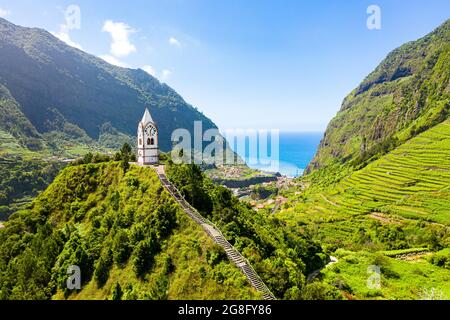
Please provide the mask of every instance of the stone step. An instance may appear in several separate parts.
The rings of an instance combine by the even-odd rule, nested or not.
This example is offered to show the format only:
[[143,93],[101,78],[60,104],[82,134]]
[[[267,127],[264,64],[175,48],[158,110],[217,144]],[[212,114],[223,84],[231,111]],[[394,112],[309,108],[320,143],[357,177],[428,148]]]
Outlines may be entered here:
[[[208,223],[206,219],[190,206],[180,193],[170,182],[164,174],[158,173],[158,177],[163,185],[171,195],[180,205],[186,214],[194,221],[201,226],[208,225],[213,230],[208,230],[208,228],[204,228],[208,235],[219,245],[225,250],[228,258],[241,270],[248,280],[251,285],[258,291],[263,293],[263,298],[266,300],[275,300],[275,298],[255,272],[247,263],[243,256],[222,236],[218,236],[212,234],[215,229]],[[216,229],[216,233],[220,233]]]

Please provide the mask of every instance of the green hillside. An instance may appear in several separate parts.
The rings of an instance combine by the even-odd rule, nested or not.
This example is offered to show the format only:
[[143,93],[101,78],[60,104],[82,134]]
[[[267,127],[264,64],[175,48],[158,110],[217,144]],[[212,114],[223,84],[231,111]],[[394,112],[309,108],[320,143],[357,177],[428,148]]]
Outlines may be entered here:
[[[243,299],[258,298],[256,292],[250,288],[243,274],[227,260],[225,253],[208,238],[201,228],[188,219],[175,202],[163,188],[153,170],[132,166],[125,175],[119,163],[108,163],[73,166],[64,169],[52,184],[28,208],[12,215],[5,228],[0,230],[0,299],[170,299]],[[73,292],[66,290],[67,267],[74,264],[81,268],[83,286],[81,291]]]
[[[298,194],[297,190],[290,190],[286,194],[290,200],[276,216],[292,225],[301,224],[310,230],[316,240],[320,241],[326,252],[339,258],[339,262],[321,273],[322,281],[340,288],[349,299],[381,298],[386,299],[416,299],[435,298],[450,299],[450,256],[447,249],[450,245],[450,121],[446,121],[415,137],[378,160],[359,170],[352,172],[338,182],[332,182],[336,177],[336,168],[327,172],[319,170],[320,175],[311,175],[303,178],[303,184],[310,185],[303,193]],[[382,284],[381,289],[373,290],[367,288],[367,268],[372,265],[381,266]],[[322,181],[321,185],[311,181]]]
[[[422,39],[404,45],[394,51],[345,99],[341,110],[329,125],[318,151],[305,176],[298,180],[303,189],[293,188],[284,192],[289,201],[275,215],[290,225],[302,225],[320,242],[327,253],[338,258],[338,262],[320,272],[317,281],[337,287],[347,299],[450,299],[450,256],[448,250],[450,245],[450,97],[450,20]],[[379,287],[371,288],[366,285],[373,265],[381,270]]]
[[[284,210],[282,214],[297,219],[314,222],[320,224],[318,231],[323,235],[326,242],[333,242],[338,240],[349,245],[353,245],[352,233],[360,226],[367,226],[374,223],[390,225],[416,225],[422,229],[427,228],[445,231],[443,237],[448,235],[445,230],[450,226],[450,122],[447,121],[425,132],[407,142],[380,159],[373,162],[362,169],[354,172],[337,183],[332,183],[324,189],[312,183],[304,194],[295,196],[295,200],[290,203],[291,207]],[[411,234],[410,243],[405,243],[400,246],[421,246],[430,244],[422,239],[416,239],[415,234]],[[303,179],[306,184],[311,177],[307,176]],[[319,177],[322,181],[327,179],[325,175]],[[388,241],[385,246],[393,246]],[[335,177],[330,173],[330,180]]]
[[112,153],[126,143],[134,146],[137,125],[145,109],[149,107],[153,118],[158,123],[160,149],[166,152],[172,150],[171,135],[176,128],[184,128],[193,132],[194,121],[202,121],[203,129],[215,128],[214,123],[195,108],[187,103],[175,91],[142,70],[134,70],[113,66],[98,58],[67,45],[45,30],[17,26],[0,17],[0,220],[6,220],[8,216],[47,187],[58,171],[48,170],[49,164],[53,168],[63,168],[63,160],[77,158],[90,152]]
[[[176,185],[187,201],[221,230],[230,243],[248,259],[258,274],[276,297],[280,299],[310,299],[311,297],[308,293],[311,288],[306,285],[306,279],[308,274],[328,263],[329,258],[323,251],[319,242],[312,239],[311,234],[300,225],[294,224],[288,225],[268,212],[254,210],[247,204],[235,197],[230,190],[223,186],[215,184],[201,172],[199,167],[192,165],[175,165],[169,161],[166,171],[169,179]],[[316,294],[320,293],[322,298],[326,299],[339,297],[339,293],[333,288],[324,288],[316,289]]]
[[309,166],[308,172],[337,163],[348,163],[355,160],[362,162],[378,157],[411,138],[446,119],[450,114],[450,19],[433,32],[419,40],[408,43],[390,53],[387,57],[344,101],[341,109],[335,118],[330,122],[315,158]]
[[[14,111],[5,116],[16,119],[9,123],[0,118],[0,129],[13,134],[18,134],[31,138],[38,137],[37,133],[43,135],[63,132],[82,138],[98,141],[111,148],[117,148],[124,140],[109,146],[107,142],[115,142],[107,136],[112,134],[116,140],[123,135],[135,137],[137,124],[147,106],[150,110],[154,119],[157,123],[160,135],[160,146],[163,151],[169,151],[172,145],[170,139],[174,129],[185,128],[193,132],[194,120],[202,121],[204,130],[216,127],[213,122],[192,106],[188,104],[173,90],[142,70],[135,70],[117,67],[109,64],[101,59],[69,46],[43,29],[19,27],[0,17],[0,94],[0,98],[6,87],[14,101]],[[19,125],[26,123],[26,129]]]

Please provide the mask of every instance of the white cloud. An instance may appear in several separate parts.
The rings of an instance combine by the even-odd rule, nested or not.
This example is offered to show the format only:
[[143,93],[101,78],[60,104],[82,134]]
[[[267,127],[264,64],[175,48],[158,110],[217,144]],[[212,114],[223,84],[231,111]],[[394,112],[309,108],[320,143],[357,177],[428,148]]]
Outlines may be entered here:
[[109,20],[104,23],[104,25],[101,31],[110,33],[112,38],[111,48],[110,53],[116,57],[124,57],[136,51],[136,47],[129,41],[129,35],[136,31],[126,24],[121,22],[114,22]]
[[60,31],[58,32],[51,32],[52,36],[53,35],[70,46],[74,47],[80,50],[82,50],[82,46],[78,43],[74,42],[70,37],[70,33],[69,35],[70,28],[66,25],[65,24],[60,26]]
[[110,55],[100,55],[99,57],[108,63],[113,65],[125,68],[128,68],[129,66],[129,65],[119,60],[115,57]]
[[166,69],[162,71],[162,74],[161,79],[164,80],[168,80],[168,79],[172,74],[172,72],[170,70]]
[[170,37],[169,40],[169,44],[177,47],[181,47],[181,43],[176,38],[172,37]]
[[4,9],[0,7],[0,17],[4,18],[10,15],[11,15],[11,11],[6,9]]
[[153,67],[149,65],[146,65],[142,67],[142,71],[143,70],[154,77],[156,77],[156,72]]

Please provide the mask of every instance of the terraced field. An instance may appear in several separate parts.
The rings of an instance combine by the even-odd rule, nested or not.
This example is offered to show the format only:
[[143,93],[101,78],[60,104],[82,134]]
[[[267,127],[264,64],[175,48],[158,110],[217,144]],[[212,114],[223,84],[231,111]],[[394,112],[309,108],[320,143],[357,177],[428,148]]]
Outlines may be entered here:
[[290,208],[283,210],[279,213],[280,217],[299,219],[304,222],[313,222],[321,224],[332,223],[335,232],[343,237],[354,231],[354,223],[359,221],[360,225],[364,227],[370,220],[376,219],[385,223],[392,223],[396,221],[419,220],[432,224],[450,226],[450,120],[427,131],[404,144],[392,152],[359,171],[355,172],[337,184],[327,190],[308,194],[305,200],[293,200]]
[[[312,183],[305,177],[303,182],[311,184],[301,193],[294,189],[287,192],[288,202],[276,215],[286,223],[299,226],[310,231],[329,254],[338,257],[339,262],[319,274],[317,279],[341,289],[345,297],[352,299],[450,299],[450,270],[434,263],[430,259],[442,249],[450,247],[450,120],[430,129],[362,169],[350,173],[338,182],[325,187]],[[375,291],[367,287],[368,268],[373,265],[381,266],[381,287]],[[334,181],[332,173],[326,172],[319,178]]]
[[356,213],[362,211],[355,208],[363,208],[362,212],[373,211],[379,209],[383,212],[403,216],[407,218],[415,218],[450,225],[450,123],[447,122],[431,129],[425,133],[403,145],[391,153],[360,171],[355,173],[339,185],[337,190],[341,197],[344,192],[346,197],[351,199]]

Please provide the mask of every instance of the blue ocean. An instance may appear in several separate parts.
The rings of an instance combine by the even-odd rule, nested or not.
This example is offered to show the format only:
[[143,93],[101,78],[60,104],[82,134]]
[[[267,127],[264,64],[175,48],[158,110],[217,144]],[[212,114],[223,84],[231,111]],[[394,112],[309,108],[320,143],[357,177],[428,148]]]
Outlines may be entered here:
[[[260,154],[259,151],[257,160],[249,157],[248,147],[247,147],[244,155],[242,151],[234,150],[243,158],[244,158],[249,167],[256,169],[273,172],[278,172],[289,177],[297,177],[302,175],[307,166],[313,158],[317,150],[324,133],[285,132],[280,132],[279,137],[279,149],[278,153],[279,161],[272,161],[271,164],[265,164],[271,161],[268,160],[273,160],[270,151],[272,146],[269,138],[266,146],[269,151],[265,152],[269,155]],[[258,150],[260,142],[258,140]]]

